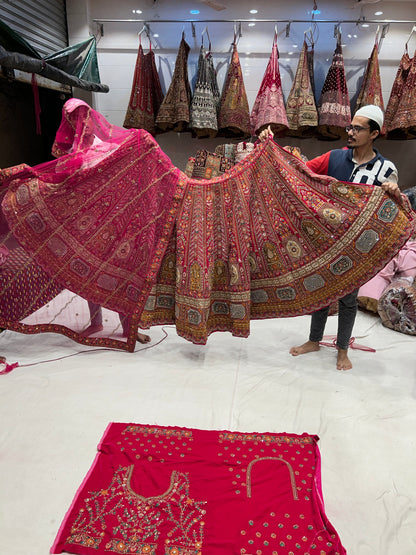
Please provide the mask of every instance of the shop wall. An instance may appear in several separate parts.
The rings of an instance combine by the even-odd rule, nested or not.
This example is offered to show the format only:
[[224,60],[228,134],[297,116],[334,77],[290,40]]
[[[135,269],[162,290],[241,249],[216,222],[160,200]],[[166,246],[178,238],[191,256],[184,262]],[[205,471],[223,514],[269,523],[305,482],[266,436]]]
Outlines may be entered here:
[[[98,41],[98,55],[101,81],[110,87],[110,93],[95,93],[86,97],[81,91],[75,91],[75,95],[85,99],[113,123],[122,125],[129,100],[139,41],[137,32],[143,27],[141,23],[114,22],[103,24],[104,35]],[[189,80],[193,89],[202,32],[207,25],[212,44],[212,48],[220,89],[225,81],[234,33],[233,23],[195,23],[195,38],[190,23],[150,23],[158,70],[164,93],[170,84],[182,31],[191,49],[188,61]],[[274,23],[258,23],[253,28],[244,22],[241,27],[242,35],[238,40],[238,48],[250,109],[253,105],[270,55],[275,27]],[[70,0],[67,5],[70,44],[86,38],[90,32],[97,32],[98,28],[93,19],[122,19],[138,17],[132,14],[133,3],[128,0],[120,0],[116,3],[108,0]],[[373,24],[365,28],[355,23],[341,23],[345,68],[351,104],[353,111],[367,62],[374,43],[377,25]],[[379,59],[384,101],[386,105],[400,60],[412,26],[391,24],[385,37],[381,43]],[[307,23],[291,23],[288,37],[285,23],[277,23],[280,71],[285,100],[292,85]],[[333,24],[321,23],[315,27],[315,73],[316,95],[318,99],[331,62],[336,43]],[[188,157],[198,150],[225,141],[219,138],[210,141],[192,138],[190,134],[167,133],[156,137],[176,165],[183,169]],[[416,155],[416,141],[379,140],[378,147],[382,153],[392,159],[399,168],[401,188],[414,185],[414,171],[410,162]],[[297,144],[308,157],[320,154],[331,148],[343,147],[342,141],[329,142],[312,139],[283,138],[279,141],[284,144]],[[357,2],[340,1],[336,2],[320,2],[322,19],[336,18],[336,13],[342,19],[358,17],[361,13],[350,8]],[[397,19],[416,19],[416,2],[381,2],[386,17]],[[293,19],[300,16],[294,12],[293,2],[276,2],[275,17]],[[160,2],[157,14],[163,20],[169,12],[162,7],[173,3],[177,8],[176,18],[182,18],[181,2],[166,2]],[[234,18],[230,8],[219,14],[218,18]],[[247,4],[247,14],[252,2],[226,2],[227,6]],[[416,35],[410,39],[409,50],[416,48]],[[149,45],[147,38],[142,34],[142,44],[146,52]],[[326,7],[332,5],[331,11],[325,12]],[[141,2],[146,7],[153,3]],[[375,11],[373,6],[367,17]]]

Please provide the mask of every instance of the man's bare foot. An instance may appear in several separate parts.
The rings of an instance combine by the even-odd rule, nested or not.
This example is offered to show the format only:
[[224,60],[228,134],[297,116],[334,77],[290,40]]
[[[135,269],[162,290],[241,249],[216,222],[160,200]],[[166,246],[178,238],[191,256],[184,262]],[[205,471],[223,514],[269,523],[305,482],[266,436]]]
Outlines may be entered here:
[[337,360],[337,369],[340,370],[348,370],[352,368],[352,364],[348,357],[348,349],[338,349]]
[[149,335],[138,332],[137,336],[137,340],[138,342],[143,344],[148,343],[152,340],[151,339]]
[[86,337],[99,332],[103,330],[103,324],[95,325],[92,324],[89,326],[79,334],[82,336],[84,336]]
[[289,351],[292,356],[299,356],[297,355],[305,354],[310,352],[319,351],[320,347],[318,342],[311,341],[307,341],[307,342],[299,346],[293,347]]

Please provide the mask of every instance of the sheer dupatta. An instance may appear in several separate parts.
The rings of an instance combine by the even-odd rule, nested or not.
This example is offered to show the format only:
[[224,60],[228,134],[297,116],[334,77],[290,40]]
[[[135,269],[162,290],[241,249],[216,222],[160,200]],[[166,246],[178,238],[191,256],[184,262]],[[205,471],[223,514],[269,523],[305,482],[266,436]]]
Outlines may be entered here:
[[[149,133],[142,130],[126,130],[108,123],[105,118],[80,100],[72,99],[64,105],[62,122],[53,145],[53,153],[58,159],[34,167],[20,166],[3,172],[4,199],[2,205],[4,218],[2,243],[18,245],[25,257],[20,270],[1,276],[0,326],[25,333],[58,332],[84,344],[134,349],[139,318],[173,227],[175,212],[180,196],[178,185],[180,172],[160,149]],[[30,305],[20,314],[11,315],[7,309],[11,302],[10,295],[15,294],[18,280],[31,292]],[[45,288],[52,285],[52,290],[45,297]],[[92,325],[96,333],[88,334]],[[21,290],[20,298],[28,297]]]

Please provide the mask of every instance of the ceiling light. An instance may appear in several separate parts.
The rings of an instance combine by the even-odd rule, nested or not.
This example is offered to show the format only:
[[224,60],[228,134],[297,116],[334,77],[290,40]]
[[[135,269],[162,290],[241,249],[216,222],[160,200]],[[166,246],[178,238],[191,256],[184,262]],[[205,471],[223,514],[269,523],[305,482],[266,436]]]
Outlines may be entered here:
[[294,48],[297,48],[299,46],[296,44],[292,44],[293,49]]
[[379,16],[383,14],[383,11],[378,11],[374,13],[374,15]]
[[258,13],[258,10],[257,9],[253,9],[248,13],[254,14]]
[[199,14],[200,12],[199,10],[195,9],[191,10],[190,9],[190,13],[194,15]]
[[156,33],[152,35],[154,36],[153,37],[157,38],[160,36],[158,35],[160,34]]
[[363,23],[361,26],[361,27],[366,28],[370,27],[369,26],[369,24],[367,23]]
[[321,12],[320,10],[316,9],[317,10],[312,10],[312,12],[310,13],[315,14],[320,14]]
[[352,38],[352,35],[350,34],[347,35],[348,38]]
[[251,26],[255,26],[255,23],[249,23],[248,26],[253,27]]
[[139,9],[135,10],[133,8],[132,12],[138,14],[142,14],[142,10]]

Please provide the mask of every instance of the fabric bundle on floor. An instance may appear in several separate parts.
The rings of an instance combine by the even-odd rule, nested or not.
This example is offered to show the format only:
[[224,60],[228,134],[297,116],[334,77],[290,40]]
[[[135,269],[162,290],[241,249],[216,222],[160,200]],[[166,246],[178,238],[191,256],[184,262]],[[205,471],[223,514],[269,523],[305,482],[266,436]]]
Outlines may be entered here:
[[[8,188],[1,206],[11,231],[24,249],[63,290],[54,300],[22,321],[12,321],[0,317],[0,326],[27,333],[56,331],[86,344],[112,346],[133,350],[138,326],[146,328],[163,322],[176,324],[177,333],[191,341],[204,344],[212,331],[227,331],[246,338],[250,331],[250,319],[283,317],[307,314],[338,299],[367,281],[393,257],[413,231],[414,216],[406,197],[400,202],[386,195],[380,187],[339,182],[329,177],[316,175],[300,160],[269,140],[260,144],[240,162],[220,176],[211,180],[189,178],[172,164],[148,132],[141,130],[128,130],[112,125],[82,101],[73,99],[65,103],[63,120],[53,148],[59,159],[34,167],[18,167],[2,186]],[[96,336],[84,337],[83,332],[90,324],[92,315],[88,313],[88,301],[104,307],[103,330]],[[122,339],[118,314],[131,316],[127,337]]]
[[260,553],[271,555],[275,553],[316,552],[322,555],[342,555],[346,552],[336,531],[325,513],[321,482],[318,437],[306,434],[247,433],[116,423],[111,423],[98,447],[98,453],[64,520],[51,550],[55,554],[65,552],[83,555],[113,553],[160,555],[211,555]]
[[123,126],[126,128],[140,128],[144,129],[153,135],[156,133],[156,128],[155,119],[163,99],[163,95],[159,78],[156,67],[154,52],[150,49],[148,53],[144,55],[142,46],[140,42],[135,68],[131,94]]

